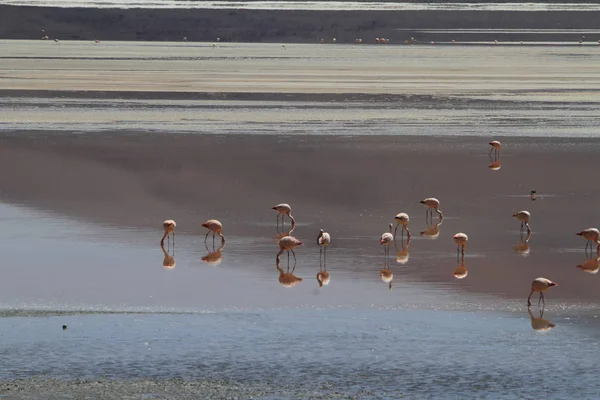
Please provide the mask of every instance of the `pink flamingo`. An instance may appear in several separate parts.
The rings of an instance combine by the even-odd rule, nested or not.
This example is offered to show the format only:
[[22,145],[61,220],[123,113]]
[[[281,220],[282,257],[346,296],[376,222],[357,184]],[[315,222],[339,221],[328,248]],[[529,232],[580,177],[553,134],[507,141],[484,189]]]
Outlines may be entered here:
[[439,209],[440,203],[438,199],[433,197],[431,198],[427,198],[419,202],[423,204],[427,207],[426,214],[426,219],[427,221],[427,216],[430,211],[431,213],[431,220],[432,218],[434,209],[439,214],[440,220],[443,219],[443,215],[441,211]]
[[280,256],[284,251],[288,251],[288,263],[290,250],[294,258],[294,262],[296,262],[296,257],[293,249],[298,246],[303,245],[303,242],[299,241],[299,240],[292,236],[286,236],[282,238],[278,242],[280,250],[277,254],[276,258],[276,262],[279,263]]
[[404,230],[406,230],[408,239],[410,239],[411,234],[408,228],[409,220],[410,219],[408,214],[404,213],[400,213],[395,216],[395,220],[397,223],[396,227],[394,231],[394,238],[396,235],[397,229],[399,225],[402,225],[401,236],[403,236]]
[[225,238],[222,233],[222,223],[217,220],[212,219],[207,221],[202,224],[202,228],[203,226],[209,230],[206,235],[205,238],[205,244],[209,234],[212,232],[213,240],[213,246],[215,237],[216,234],[220,236],[221,238],[221,242],[223,243],[225,242]]
[[173,245],[174,245],[175,236],[175,232],[174,231],[176,226],[176,222],[173,220],[166,220],[163,222],[164,234],[161,240],[161,247],[162,245],[163,247],[165,238],[171,233],[174,235],[172,235]]
[[598,229],[594,228],[588,228],[576,233],[576,235],[582,236],[583,238],[587,240],[586,246],[585,248],[586,252],[588,248],[592,246],[592,242],[596,242],[598,246],[598,250],[600,251],[600,232]]
[[491,147],[489,154],[491,158],[491,154],[493,150],[495,154],[495,156],[499,156],[500,154],[500,150],[502,146],[500,142],[498,141],[492,141],[488,143]]
[[286,215],[290,218],[292,225],[295,225],[295,220],[291,214],[291,208],[290,204],[282,203],[272,207],[272,211],[273,210],[277,211],[277,230],[279,227],[279,217],[281,214],[282,229],[283,227],[283,216]]
[[462,250],[462,257],[464,260],[464,256],[465,248],[467,244],[468,240],[468,236],[464,233],[458,233],[453,236],[453,239],[457,245],[457,259],[459,255],[459,250]]
[[538,307],[541,300],[545,307],[545,302],[543,293],[553,286],[557,286],[557,283],[551,281],[551,280],[541,277],[535,279],[532,283],[531,287],[531,291],[528,297],[528,307],[530,307],[531,303],[530,299],[534,292],[539,292],[540,296],[538,302]]
[[516,217],[520,222],[521,220],[521,230],[523,230],[523,229],[524,224],[527,228],[527,233],[531,232],[530,225],[529,227],[530,213],[527,211],[523,210],[513,214],[513,217]]
[[380,244],[384,246],[384,253],[386,257],[386,259],[389,255],[389,248],[394,239],[394,237],[392,233],[393,228],[393,224],[389,224],[389,232],[387,232],[383,233],[380,239]]

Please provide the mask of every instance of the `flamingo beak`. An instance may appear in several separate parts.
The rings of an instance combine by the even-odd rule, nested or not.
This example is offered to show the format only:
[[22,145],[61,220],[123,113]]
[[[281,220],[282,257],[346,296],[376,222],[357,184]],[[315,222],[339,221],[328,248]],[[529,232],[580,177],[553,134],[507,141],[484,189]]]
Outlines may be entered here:
[[574,234],[580,236],[583,234],[580,232],[576,233]]
[[549,287],[558,286],[558,284],[554,282],[553,282],[549,284]]

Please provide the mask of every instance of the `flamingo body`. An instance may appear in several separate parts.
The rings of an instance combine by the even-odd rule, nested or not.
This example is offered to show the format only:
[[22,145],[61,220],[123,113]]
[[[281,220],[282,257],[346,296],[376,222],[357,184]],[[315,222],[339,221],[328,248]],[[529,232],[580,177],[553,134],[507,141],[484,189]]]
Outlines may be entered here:
[[538,302],[539,305],[539,301],[544,301],[544,305],[545,303],[543,293],[553,286],[557,286],[558,284],[546,278],[540,277],[534,280],[531,285],[531,291],[528,297],[528,306],[531,306],[531,302],[530,300],[533,293],[540,293],[540,299]]

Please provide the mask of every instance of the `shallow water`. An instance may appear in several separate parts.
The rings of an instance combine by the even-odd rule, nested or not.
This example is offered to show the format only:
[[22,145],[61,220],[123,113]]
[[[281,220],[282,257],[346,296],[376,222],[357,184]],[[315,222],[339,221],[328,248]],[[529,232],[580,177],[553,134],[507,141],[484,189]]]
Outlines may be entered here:
[[[102,48],[77,42],[53,47],[48,43],[10,42],[0,72],[5,77],[0,104],[0,266],[0,397],[15,399],[100,397],[105,398],[292,398],[528,399],[599,398],[594,369],[598,354],[598,258],[584,253],[585,242],[573,233],[596,224],[595,202],[600,194],[593,175],[599,150],[596,54],[580,48],[465,48],[438,50],[419,46],[407,49],[299,46],[297,55],[272,45],[229,45],[214,49],[204,45],[114,43]],[[249,86],[219,93],[178,93],[172,81],[159,79],[142,94],[134,78],[142,68],[159,78],[168,69],[203,74],[217,64],[230,66],[231,76]],[[277,253],[275,215],[269,207],[283,201],[291,203],[298,223],[292,234],[304,242],[288,269],[303,280],[290,288],[281,285],[274,257]],[[390,84],[374,75],[363,91],[348,79],[330,81],[342,64],[360,77],[369,62],[393,75],[389,60],[413,69],[414,80]],[[410,214],[411,244],[398,240],[387,263],[378,239],[398,211]],[[530,315],[525,304],[531,280],[542,275],[560,283],[546,294],[543,317],[535,296]],[[320,289],[316,277],[321,265],[316,237],[320,227],[333,234],[326,265],[332,281]],[[113,93],[85,92],[106,89],[100,76],[90,87],[83,83],[100,70],[114,71],[124,65],[123,86]],[[216,217],[225,224],[226,246],[204,242],[203,220]],[[426,222],[420,199],[431,196],[440,198],[445,219]],[[489,64],[500,75],[495,83],[469,66],[489,51],[496,52]],[[532,236],[525,242],[511,213],[525,208],[531,212]],[[177,220],[175,246],[159,247],[162,219]],[[452,234],[465,231],[470,237],[464,262],[458,261]],[[281,93],[287,79],[301,70],[303,92]],[[53,72],[56,79],[40,79],[48,91],[33,92],[37,83],[17,78]],[[490,160],[488,142],[492,137],[504,143],[498,164]],[[279,72],[263,87],[259,71],[270,62]],[[392,288],[379,277],[383,268],[393,271]],[[533,81],[527,69],[543,66]],[[529,200],[529,190],[537,190],[537,201]],[[449,66],[463,67],[463,77]],[[36,65],[26,58],[33,49]],[[273,63],[276,52],[287,55]],[[38,70],[22,71],[24,63]]]

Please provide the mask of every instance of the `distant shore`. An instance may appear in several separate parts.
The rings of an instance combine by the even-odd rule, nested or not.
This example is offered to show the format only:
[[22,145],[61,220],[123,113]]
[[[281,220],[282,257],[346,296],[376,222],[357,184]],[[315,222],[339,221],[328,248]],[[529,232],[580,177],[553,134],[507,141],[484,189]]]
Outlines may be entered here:
[[[212,41],[261,42],[315,43],[321,40],[330,41],[335,37],[338,43],[352,43],[358,38],[363,39],[363,43],[373,43],[376,37],[389,38],[392,44],[402,43],[412,37],[420,41],[531,41],[578,41],[581,35],[586,35],[586,41],[598,41],[600,33],[596,33],[600,12],[560,11],[543,12],[505,11],[308,11],[201,9],[109,9],[0,6],[0,39],[40,39],[45,36],[67,40],[95,40],[181,41],[185,37],[189,41]],[[460,29],[479,29],[484,31],[468,32],[451,32]],[[510,30],[499,34],[496,30]],[[539,30],[534,32],[520,30]]]

